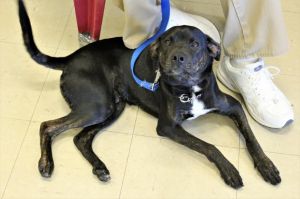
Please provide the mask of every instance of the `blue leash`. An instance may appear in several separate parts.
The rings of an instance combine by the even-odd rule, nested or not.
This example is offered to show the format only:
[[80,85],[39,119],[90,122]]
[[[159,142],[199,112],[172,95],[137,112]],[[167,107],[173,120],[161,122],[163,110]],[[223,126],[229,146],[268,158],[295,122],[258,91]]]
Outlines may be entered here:
[[158,86],[159,86],[157,82],[151,83],[147,82],[146,80],[142,80],[137,77],[134,72],[135,63],[139,56],[146,47],[147,47],[158,38],[161,34],[165,32],[169,20],[170,12],[170,5],[169,0],[161,0],[161,1],[162,21],[159,29],[155,35],[148,39],[139,46],[133,53],[130,64],[131,72],[134,79],[137,84],[146,89],[153,92],[157,90]]

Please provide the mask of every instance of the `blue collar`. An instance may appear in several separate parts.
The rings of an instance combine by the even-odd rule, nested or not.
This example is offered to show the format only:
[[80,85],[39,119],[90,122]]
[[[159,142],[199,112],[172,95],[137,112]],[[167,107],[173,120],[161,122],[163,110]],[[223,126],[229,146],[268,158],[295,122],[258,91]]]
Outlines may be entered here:
[[134,72],[135,63],[139,56],[146,47],[147,47],[153,42],[162,34],[165,32],[169,20],[170,14],[170,5],[169,0],[161,0],[161,4],[162,18],[161,24],[159,29],[156,34],[142,43],[133,53],[130,64],[131,72],[134,79],[137,84],[142,87],[148,90],[153,92],[157,90],[158,86],[159,86],[157,80],[153,83],[150,83],[145,80],[142,80],[137,77]]

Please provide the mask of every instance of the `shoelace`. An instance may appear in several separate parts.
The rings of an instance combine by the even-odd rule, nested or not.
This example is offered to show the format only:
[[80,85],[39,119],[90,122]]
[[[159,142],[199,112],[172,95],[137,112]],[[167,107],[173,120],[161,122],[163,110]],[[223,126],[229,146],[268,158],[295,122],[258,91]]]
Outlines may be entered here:
[[[277,67],[275,66],[266,66],[268,67],[264,67],[263,70],[264,70],[268,73],[271,78],[272,79],[276,76],[280,74],[281,70]],[[276,72],[274,73],[272,73],[270,69],[272,69]]]
[[[280,69],[274,66],[269,66],[265,67],[263,66],[259,66],[253,70],[247,70],[242,72],[245,77],[247,77],[250,83],[250,87],[252,88],[253,94],[248,95],[250,101],[251,100],[252,102],[252,99],[258,97],[265,101],[266,99],[267,101],[271,100],[276,104],[279,100],[278,92],[280,92],[273,83],[272,80],[276,76],[280,73]],[[244,88],[247,89],[249,88]]]

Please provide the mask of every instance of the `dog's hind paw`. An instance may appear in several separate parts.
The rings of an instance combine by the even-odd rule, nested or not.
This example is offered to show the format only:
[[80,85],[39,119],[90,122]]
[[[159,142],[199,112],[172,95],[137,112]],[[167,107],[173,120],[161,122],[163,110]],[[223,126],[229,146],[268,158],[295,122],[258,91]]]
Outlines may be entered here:
[[48,160],[43,158],[42,157],[39,161],[38,167],[39,171],[42,176],[47,178],[51,177],[51,175],[54,169],[54,165],[53,161]]
[[109,171],[106,169],[105,169],[101,168],[103,169],[95,168],[93,169],[93,173],[97,176],[99,180],[103,182],[107,182],[111,179]]
[[255,165],[260,173],[264,179],[265,181],[269,182],[273,185],[276,185],[280,183],[281,181],[281,179],[280,174],[278,170],[271,160],[267,157],[264,158],[259,160]]

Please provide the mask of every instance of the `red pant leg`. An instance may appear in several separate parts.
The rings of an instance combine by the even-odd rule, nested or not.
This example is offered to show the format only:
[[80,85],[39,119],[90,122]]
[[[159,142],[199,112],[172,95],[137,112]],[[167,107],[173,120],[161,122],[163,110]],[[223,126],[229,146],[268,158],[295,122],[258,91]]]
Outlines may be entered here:
[[103,17],[105,4],[105,0],[74,0],[74,4],[75,8],[77,23],[79,33],[86,35],[87,35],[93,40],[98,40],[100,35],[101,28]]

